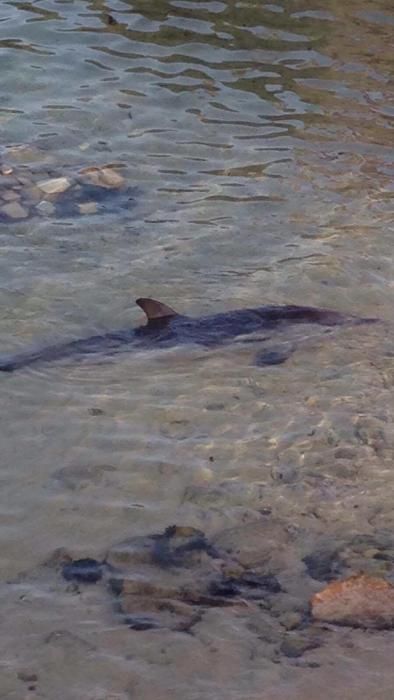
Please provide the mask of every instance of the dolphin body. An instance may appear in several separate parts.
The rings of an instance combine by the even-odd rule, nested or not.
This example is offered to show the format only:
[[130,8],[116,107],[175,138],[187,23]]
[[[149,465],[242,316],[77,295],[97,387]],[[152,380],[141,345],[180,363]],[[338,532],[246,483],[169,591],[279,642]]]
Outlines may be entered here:
[[[146,314],[147,324],[135,328],[114,331],[22,353],[0,359],[0,371],[11,372],[33,365],[68,359],[83,359],[93,355],[110,356],[130,349],[167,348],[179,345],[196,344],[205,347],[218,346],[242,336],[255,333],[262,330],[266,331],[290,324],[317,324],[329,327],[338,325],[376,322],[379,319],[363,318],[347,315],[332,310],[297,305],[267,306],[237,310],[196,318],[178,314],[175,310],[163,303],[150,298],[140,298],[135,301]],[[261,365],[278,364],[287,359],[287,355],[274,352],[263,352],[257,361]]]

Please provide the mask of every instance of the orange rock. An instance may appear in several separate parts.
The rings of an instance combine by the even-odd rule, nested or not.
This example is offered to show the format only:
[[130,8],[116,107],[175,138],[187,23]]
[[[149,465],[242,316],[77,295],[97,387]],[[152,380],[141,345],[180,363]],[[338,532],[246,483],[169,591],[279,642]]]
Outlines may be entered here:
[[311,602],[312,616],[317,620],[357,627],[374,628],[394,628],[394,586],[386,580],[366,575],[354,575],[344,580],[331,583],[321,591],[313,596]]

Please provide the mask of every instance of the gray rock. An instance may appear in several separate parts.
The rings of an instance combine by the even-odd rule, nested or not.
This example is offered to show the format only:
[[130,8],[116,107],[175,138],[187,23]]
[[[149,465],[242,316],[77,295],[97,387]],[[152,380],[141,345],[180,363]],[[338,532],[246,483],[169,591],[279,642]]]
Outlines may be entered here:
[[28,218],[29,214],[28,210],[23,207],[18,201],[12,201],[2,206],[1,211],[3,213],[8,217],[12,219],[21,219]]

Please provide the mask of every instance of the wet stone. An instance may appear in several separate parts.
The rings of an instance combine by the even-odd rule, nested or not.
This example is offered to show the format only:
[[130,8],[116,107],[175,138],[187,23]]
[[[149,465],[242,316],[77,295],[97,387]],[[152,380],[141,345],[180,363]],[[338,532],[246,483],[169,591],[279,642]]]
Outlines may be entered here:
[[59,194],[65,191],[70,188],[72,183],[68,178],[64,177],[57,178],[53,178],[46,180],[41,181],[37,183],[37,187],[45,193],[48,194]]
[[55,213],[56,209],[55,205],[52,202],[44,200],[37,205],[36,210],[41,214],[45,216],[51,216]]
[[124,186],[125,182],[124,178],[114,169],[108,166],[99,167],[93,166],[84,169],[80,171],[80,176],[85,180],[95,185],[105,188],[120,188]]
[[350,626],[377,629],[394,629],[394,586],[385,579],[364,575],[355,575],[344,580],[331,583],[320,592],[312,596],[311,607],[312,616],[316,620]]
[[260,367],[267,366],[272,366],[279,365],[285,363],[291,353],[286,351],[278,350],[279,351],[271,350],[264,350],[256,354],[255,360],[255,364]]
[[22,219],[27,218],[29,214],[28,210],[23,207],[18,201],[12,201],[6,204],[1,207],[1,212],[11,219]]
[[117,609],[134,629],[145,629],[164,626],[173,629],[186,629],[198,619],[206,607],[246,605],[245,601],[267,601],[280,592],[281,588],[276,576],[267,572],[257,572],[252,569],[246,569],[232,556],[209,541],[203,532],[192,527],[172,525],[160,534],[130,538],[111,548],[105,558],[106,565],[112,567],[113,572],[108,581],[109,589],[117,599]]
[[296,629],[302,625],[303,620],[303,616],[300,612],[294,611],[293,612],[289,611],[284,613],[280,617],[280,624],[288,630],[292,630]]

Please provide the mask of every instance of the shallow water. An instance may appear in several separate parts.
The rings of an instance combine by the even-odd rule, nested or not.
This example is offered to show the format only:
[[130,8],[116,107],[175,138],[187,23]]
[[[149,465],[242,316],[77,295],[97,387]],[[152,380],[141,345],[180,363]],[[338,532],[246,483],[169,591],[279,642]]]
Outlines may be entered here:
[[[0,223],[0,330],[2,351],[77,337],[142,321],[133,299],[143,295],[162,299],[184,313],[199,314],[266,303],[309,303],[385,320],[381,325],[337,329],[329,334],[308,327],[286,330],[266,341],[271,349],[296,344],[297,350],[285,364],[262,369],[252,362],[260,345],[240,344],[208,351],[195,348],[133,354],[107,362],[42,366],[1,378],[1,565],[2,579],[1,698],[195,700],[307,700],[311,697],[392,700],[394,633],[309,625],[320,644],[292,659],[280,647],[289,633],[284,615],[306,607],[310,595],[325,584],[309,577],[301,557],[358,536],[378,539],[393,532],[394,281],[392,259],[393,211],[393,9],[390,0],[278,0],[274,3],[219,1],[60,1],[20,2],[12,0],[1,5],[0,162],[34,181],[76,172],[90,166],[114,165],[134,192],[135,201],[76,216],[56,216],[47,209],[24,220]],[[41,566],[61,546],[75,557],[103,557],[109,546],[130,536],[159,532],[172,523],[197,527],[213,538],[233,527],[242,552],[263,516],[274,533],[298,532],[292,543],[278,535],[282,558],[275,572],[289,595],[260,618],[251,609],[208,608],[190,634],[166,630],[132,631],[114,614],[110,598],[101,586],[70,588],[60,575],[47,575]],[[368,553],[347,567],[370,567]],[[390,558],[383,573],[394,581]]]

